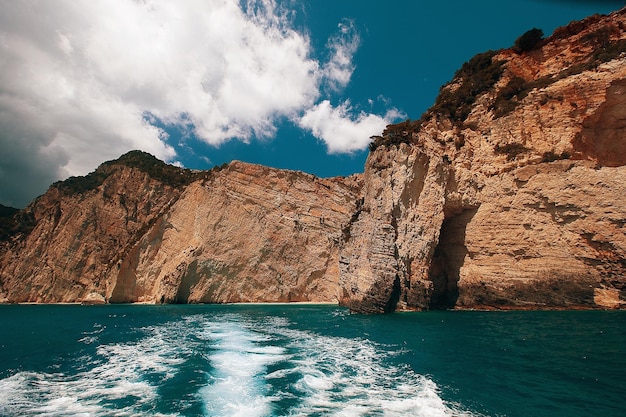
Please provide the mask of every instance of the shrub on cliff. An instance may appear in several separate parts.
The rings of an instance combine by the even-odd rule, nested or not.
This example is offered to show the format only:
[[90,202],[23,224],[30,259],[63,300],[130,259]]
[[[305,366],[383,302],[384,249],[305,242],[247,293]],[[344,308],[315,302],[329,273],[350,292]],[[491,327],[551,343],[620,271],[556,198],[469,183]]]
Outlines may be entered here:
[[14,208],[5,206],[0,204],[0,241],[6,241],[12,235],[12,231],[14,223],[13,217],[19,210]]
[[508,161],[512,161],[516,159],[520,154],[526,153],[530,150],[523,145],[519,143],[509,143],[511,144],[499,145],[499,144],[494,147],[494,150],[496,154],[506,155]]
[[99,187],[106,179],[110,174],[99,169],[98,169],[84,176],[72,176],[63,181],[59,181],[52,184],[52,188],[53,186],[66,195],[81,194]]
[[21,210],[6,206],[0,205],[0,242],[9,241],[14,236],[20,234],[28,234],[33,229],[35,224],[34,217],[31,212],[25,210]]
[[501,117],[511,112],[517,105],[519,100],[526,96],[528,92],[529,84],[522,77],[513,77],[499,92],[492,106],[495,118]]
[[558,154],[553,151],[548,151],[543,153],[542,158],[542,162],[553,162],[559,160],[569,159],[571,156],[569,152],[565,151],[564,151],[560,154]]
[[369,145],[369,150],[373,151],[382,145],[398,145],[402,143],[412,143],[413,133],[418,131],[421,125],[421,121],[412,121],[410,118],[400,123],[387,125],[381,136],[371,136],[372,140]]
[[526,52],[531,50],[535,48],[543,38],[544,34],[542,30],[537,28],[534,28],[529,30],[522,35],[518,38],[516,40],[513,47],[513,50],[518,53]]
[[460,82],[459,87],[454,90],[450,88],[450,84],[443,87],[440,92],[433,107],[425,114],[425,117],[434,114],[438,114],[447,117],[456,122],[463,122],[467,118],[476,99],[481,94],[490,90],[502,76],[504,61],[496,60],[492,59],[499,52],[495,51],[489,51],[477,55],[464,64],[456,73],[453,80]]
[[621,55],[626,53],[626,40],[622,39],[614,42],[611,42],[598,49],[593,56],[593,61],[596,66],[602,63],[610,61],[621,56]]

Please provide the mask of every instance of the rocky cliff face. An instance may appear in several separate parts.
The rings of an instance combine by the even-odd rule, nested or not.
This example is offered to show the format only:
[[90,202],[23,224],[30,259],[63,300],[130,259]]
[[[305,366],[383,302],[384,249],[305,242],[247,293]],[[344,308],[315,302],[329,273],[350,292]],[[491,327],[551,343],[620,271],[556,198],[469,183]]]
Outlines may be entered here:
[[0,272],[2,300],[12,302],[142,302],[148,303],[310,301],[338,302],[338,279],[337,260],[341,228],[350,217],[361,186],[359,177],[320,179],[307,174],[235,162],[220,170],[194,173],[166,165],[145,154],[133,152],[115,161],[103,165],[88,177],[73,179],[57,184],[25,210],[33,219],[32,231],[24,233],[4,249]]
[[560,29],[548,38],[516,52],[512,49],[481,54],[463,66],[452,81],[444,87],[435,105],[418,121],[391,126],[373,142],[364,175],[364,198],[351,222],[348,236],[340,252],[342,303],[362,312],[383,312],[398,309],[465,308],[561,308],[618,307],[626,304],[626,103],[626,11],[622,10],[609,16],[595,16]]
[[235,162],[223,168],[199,173],[168,166],[138,151],[102,165],[92,174],[53,185],[49,191],[17,214],[3,209],[0,239],[0,302],[144,302],[148,303],[310,301],[340,302],[353,310],[366,313],[443,308],[535,309],[540,308],[623,308],[626,303],[626,9],[607,16],[594,16],[560,29],[544,40],[529,32],[513,48],[481,54],[464,64],[421,120],[390,126],[373,141],[363,174],[347,178],[320,179],[310,175]]

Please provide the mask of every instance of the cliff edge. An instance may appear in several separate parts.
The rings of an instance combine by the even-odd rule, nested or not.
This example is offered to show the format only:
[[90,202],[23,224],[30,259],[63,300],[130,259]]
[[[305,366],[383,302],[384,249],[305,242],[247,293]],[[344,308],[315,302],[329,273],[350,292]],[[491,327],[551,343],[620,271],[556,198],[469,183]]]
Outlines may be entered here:
[[374,138],[364,172],[364,198],[353,216],[340,253],[342,303],[359,312],[385,312],[400,309],[417,310],[443,308],[486,309],[589,308],[620,308],[626,303],[626,166],[626,9],[607,16],[595,16],[559,29],[546,40],[535,29],[520,37],[514,48],[480,54],[464,65],[442,90],[434,106],[420,120],[387,127],[383,135]]

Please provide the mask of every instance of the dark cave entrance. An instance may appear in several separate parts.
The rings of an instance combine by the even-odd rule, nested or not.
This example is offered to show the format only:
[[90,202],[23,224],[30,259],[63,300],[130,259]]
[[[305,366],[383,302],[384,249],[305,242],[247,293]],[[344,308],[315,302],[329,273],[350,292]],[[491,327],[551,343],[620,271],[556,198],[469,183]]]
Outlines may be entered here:
[[476,213],[477,208],[464,210],[459,214],[451,216],[445,219],[441,227],[439,241],[434,251],[429,271],[429,279],[433,284],[429,307],[433,310],[450,309],[455,306],[459,295],[458,284],[460,276],[460,270],[464,263],[468,251],[465,245],[465,235],[467,225]]

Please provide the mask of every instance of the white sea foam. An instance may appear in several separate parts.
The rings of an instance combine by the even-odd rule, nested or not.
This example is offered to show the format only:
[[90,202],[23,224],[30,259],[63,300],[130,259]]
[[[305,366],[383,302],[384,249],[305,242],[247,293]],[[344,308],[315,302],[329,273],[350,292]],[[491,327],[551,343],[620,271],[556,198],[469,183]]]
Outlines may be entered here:
[[[152,375],[155,380],[164,380],[170,377],[184,356],[186,347],[179,340],[175,326],[169,328],[159,327],[144,329],[148,336],[136,342],[102,345],[97,348],[97,356],[92,359],[94,363],[86,365],[87,370],[70,375],[59,373],[29,372],[20,372],[10,377],[0,380],[0,415],[5,416],[42,415],[49,416],[102,416],[106,415],[127,416],[140,415],[157,396],[157,385],[146,380],[146,375]],[[120,407],[114,405],[116,400],[123,400],[124,406]]]
[[142,329],[145,336],[134,342],[104,344],[97,347],[95,356],[82,356],[77,360],[90,362],[78,367],[78,371],[70,375],[59,372],[21,372],[0,381],[0,416],[95,416],[114,415],[119,416],[160,415],[154,404],[159,402],[160,389],[184,366],[188,366],[192,358],[203,358],[193,364],[207,364],[205,378],[198,378],[189,388],[189,397],[201,403],[205,414],[209,416],[249,417],[280,416],[300,417],[319,416],[353,417],[360,416],[415,416],[432,417],[471,416],[442,399],[437,385],[427,377],[417,374],[407,366],[394,366],[393,356],[401,351],[401,347],[384,346],[366,340],[329,336],[296,329],[284,318],[246,319],[243,315],[232,314],[218,316],[190,316],[176,322]]
[[99,334],[103,332],[106,328],[107,327],[100,324],[96,323],[92,326],[94,330],[90,331],[83,332],[81,333],[85,336],[78,340],[78,342],[87,344],[91,344],[96,343],[99,339]]
[[[360,416],[414,416],[431,417],[468,416],[472,415],[447,403],[440,397],[437,384],[407,367],[396,367],[389,365],[389,356],[399,352],[389,352],[389,347],[380,346],[367,340],[325,336],[310,332],[292,329],[284,318],[269,318],[263,322],[244,322],[242,317],[233,316],[228,321],[208,324],[202,336],[215,349],[210,358],[213,367],[210,385],[201,390],[206,413],[211,416],[262,416],[287,415],[292,417],[319,416],[353,417]],[[273,410],[275,405],[286,399],[297,404],[277,415]],[[284,362],[279,369],[268,372],[268,365]]]
[[269,365],[285,359],[283,348],[267,345],[268,337],[248,329],[241,323],[234,321],[221,322],[208,324],[201,337],[212,341],[212,347],[215,351],[210,357],[212,368],[210,378],[210,384],[201,390],[200,394],[203,400],[207,416],[233,416],[250,417],[271,415],[271,403],[276,399],[269,394],[268,387],[264,379]]
[[301,399],[300,404],[289,412],[289,416],[307,416],[316,415],[353,417],[351,416],[421,416],[425,417],[470,416],[471,414],[460,410],[447,403],[440,397],[438,388],[433,381],[424,376],[417,374],[408,367],[400,368],[388,365],[389,349],[364,340],[324,336],[309,332],[290,329],[286,326],[277,326],[275,322],[270,328],[273,333],[278,334],[287,339],[289,349],[295,352],[289,360],[293,368],[276,375],[267,375],[273,379],[284,377],[288,374],[298,376],[297,382],[293,386],[296,396]]

